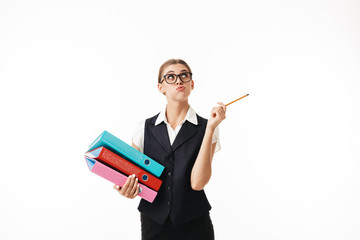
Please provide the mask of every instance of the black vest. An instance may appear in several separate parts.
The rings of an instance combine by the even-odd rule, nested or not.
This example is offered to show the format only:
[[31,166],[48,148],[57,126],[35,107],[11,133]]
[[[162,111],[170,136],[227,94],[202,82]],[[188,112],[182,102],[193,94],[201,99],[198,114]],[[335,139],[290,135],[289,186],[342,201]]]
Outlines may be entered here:
[[165,167],[163,172],[160,177],[163,182],[153,203],[150,203],[143,199],[141,199],[138,210],[158,223],[163,224],[169,215],[173,225],[178,225],[190,221],[199,217],[209,211],[211,207],[206,197],[204,190],[196,191],[191,188],[190,180],[191,172],[201,146],[204,135],[206,130],[207,120],[197,115],[198,124],[197,126],[185,120],[171,147],[166,124],[163,122],[155,127],[155,122],[159,114],[146,120],[145,124],[144,139],[144,153]]

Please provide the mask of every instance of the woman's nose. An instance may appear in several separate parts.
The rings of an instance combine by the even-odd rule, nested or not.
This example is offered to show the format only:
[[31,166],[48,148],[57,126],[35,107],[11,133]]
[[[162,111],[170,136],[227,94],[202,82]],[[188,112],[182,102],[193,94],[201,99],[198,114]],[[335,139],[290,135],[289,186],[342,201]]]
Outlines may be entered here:
[[175,84],[177,85],[182,84],[182,81],[181,81],[179,76],[177,76]]

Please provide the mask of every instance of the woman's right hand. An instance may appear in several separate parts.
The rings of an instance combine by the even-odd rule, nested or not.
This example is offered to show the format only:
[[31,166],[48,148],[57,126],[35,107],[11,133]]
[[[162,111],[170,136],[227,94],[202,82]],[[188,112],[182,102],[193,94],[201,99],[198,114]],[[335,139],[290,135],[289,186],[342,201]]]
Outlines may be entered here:
[[135,176],[135,174],[131,175],[130,175],[124,185],[121,187],[118,185],[114,185],[114,190],[115,188],[118,192],[120,194],[125,197],[132,199],[136,197],[138,195],[140,186],[139,186],[137,177],[136,179]]

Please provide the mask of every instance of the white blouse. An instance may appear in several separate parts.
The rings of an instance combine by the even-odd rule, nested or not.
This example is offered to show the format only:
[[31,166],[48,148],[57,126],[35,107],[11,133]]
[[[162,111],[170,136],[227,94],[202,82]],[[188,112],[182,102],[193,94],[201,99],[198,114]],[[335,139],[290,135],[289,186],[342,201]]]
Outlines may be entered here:
[[[166,118],[166,106],[160,113],[157,119],[156,118],[155,126],[163,122],[166,124],[169,137],[170,141],[171,146],[172,145],[183,124],[186,120],[195,125],[199,124],[198,123],[196,115],[196,113],[190,105],[187,113],[185,119],[178,124],[174,130],[168,122]],[[144,133],[145,123],[146,119],[143,119],[138,123],[133,135],[133,139],[132,140],[134,144],[138,147],[139,147],[140,151],[143,152],[144,142]],[[216,127],[213,135],[212,142],[213,143],[217,143],[215,148],[215,152],[219,151],[221,148],[219,136],[219,131],[218,127]]]

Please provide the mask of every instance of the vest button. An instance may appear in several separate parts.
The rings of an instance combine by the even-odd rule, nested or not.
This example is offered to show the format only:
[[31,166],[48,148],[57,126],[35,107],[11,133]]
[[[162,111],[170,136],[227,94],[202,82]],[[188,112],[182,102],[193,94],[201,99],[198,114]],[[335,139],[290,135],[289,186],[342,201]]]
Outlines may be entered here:
[[171,158],[170,156],[169,161],[172,162],[173,160],[172,156]]
[[168,205],[170,206],[170,201],[168,201]]
[[171,176],[171,172],[168,172],[168,176]]
[[171,187],[169,185],[167,189],[170,190],[171,190]]

